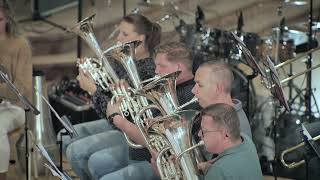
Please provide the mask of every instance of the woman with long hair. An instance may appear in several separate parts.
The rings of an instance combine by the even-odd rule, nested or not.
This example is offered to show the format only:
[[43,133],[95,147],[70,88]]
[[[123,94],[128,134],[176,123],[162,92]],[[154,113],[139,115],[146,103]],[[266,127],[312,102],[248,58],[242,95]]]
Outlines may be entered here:
[[[12,82],[19,90],[24,95],[30,100],[32,100],[32,72],[31,49],[27,40],[18,33],[17,24],[10,10],[9,4],[5,1],[0,2],[0,69]],[[12,132],[23,126],[25,119],[25,114],[17,97],[7,86],[5,83],[0,81],[0,131],[0,180],[6,179],[6,172],[8,171],[10,152],[10,147],[8,139],[8,133]]]
[[[88,160],[91,154],[108,147],[118,146],[120,144],[126,144],[123,135],[120,131],[114,131],[115,129],[113,125],[106,120],[106,108],[111,96],[110,92],[106,92],[94,82],[90,75],[80,70],[77,78],[80,84],[81,88],[89,92],[92,96],[96,111],[102,119],[90,122],[75,125],[75,128],[79,135],[79,137],[75,139],[63,138],[63,145],[68,160],[76,174],[80,176],[81,179],[90,179],[90,176],[88,172]],[[149,79],[155,75],[155,65],[152,57],[154,49],[160,42],[161,34],[161,27],[157,24],[152,22],[144,16],[139,14],[131,14],[122,18],[119,25],[119,33],[116,40],[121,43],[137,40],[143,42],[135,49],[135,61],[139,75],[142,80]],[[129,78],[127,73],[120,63],[115,60],[110,59],[111,65],[119,77],[121,79],[125,79],[130,82]],[[112,134],[116,138],[111,139],[109,138]]]

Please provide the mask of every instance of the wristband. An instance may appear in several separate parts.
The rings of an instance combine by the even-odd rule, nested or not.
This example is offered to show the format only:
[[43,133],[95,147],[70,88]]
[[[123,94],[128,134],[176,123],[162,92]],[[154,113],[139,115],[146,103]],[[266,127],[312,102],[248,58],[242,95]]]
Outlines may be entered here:
[[111,123],[112,125],[113,123],[114,117],[118,115],[122,116],[121,115],[121,114],[117,112],[116,112],[114,113],[113,113],[109,116],[107,118]]

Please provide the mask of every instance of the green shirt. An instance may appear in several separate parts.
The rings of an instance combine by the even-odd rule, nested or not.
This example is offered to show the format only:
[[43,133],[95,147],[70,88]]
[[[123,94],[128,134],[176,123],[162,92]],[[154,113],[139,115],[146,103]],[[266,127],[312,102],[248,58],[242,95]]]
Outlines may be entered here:
[[218,156],[216,161],[209,167],[208,171],[205,176],[205,180],[261,180],[263,179],[260,165],[255,146],[249,137],[245,134],[241,134],[243,141],[242,143],[234,147],[227,149]]

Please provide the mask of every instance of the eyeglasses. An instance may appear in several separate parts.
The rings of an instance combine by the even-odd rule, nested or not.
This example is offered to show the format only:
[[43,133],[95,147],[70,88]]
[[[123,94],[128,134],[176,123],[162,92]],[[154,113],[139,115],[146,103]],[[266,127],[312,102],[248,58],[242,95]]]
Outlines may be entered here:
[[204,134],[214,132],[218,132],[222,130],[207,130],[203,129],[205,130],[201,129],[200,128],[200,132],[203,138],[204,136]]

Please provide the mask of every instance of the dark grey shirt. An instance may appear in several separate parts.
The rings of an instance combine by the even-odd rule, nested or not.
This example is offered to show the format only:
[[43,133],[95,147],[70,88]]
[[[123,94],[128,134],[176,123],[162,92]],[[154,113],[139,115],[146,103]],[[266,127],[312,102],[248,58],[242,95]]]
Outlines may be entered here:
[[240,100],[234,99],[233,98],[234,107],[237,113],[240,123],[240,131],[246,134],[251,138],[252,138],[251,128],[247,117],[242,107],[242,104]]

